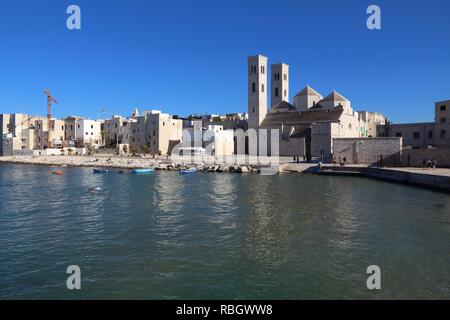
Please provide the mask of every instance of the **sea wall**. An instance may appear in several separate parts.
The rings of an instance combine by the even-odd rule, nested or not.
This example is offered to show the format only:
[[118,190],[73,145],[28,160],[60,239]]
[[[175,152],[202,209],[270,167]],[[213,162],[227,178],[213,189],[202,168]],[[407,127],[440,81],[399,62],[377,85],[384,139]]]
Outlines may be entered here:
[[402,138],[396,137],[384,137],[382,138],[337,138],[333,139],[333,157],[335,162],[340,163],[345,159],[347,164],[369,164],[373,165],[377,164],[388,165],[400,165],[401,161],[402,143]]
[[[350,176],[358,175],[364,177],[374,178],[393,182],[423,187],[446,192],[450,193],[450,176],[437,174],[426,170],[416,169],[392,169],[358,166],[323,166],[318,173],[320,174],[335,175],[341,175],[346,174]],[[447,169],[438,169],[442,171]],[[411,171],[413,170],[418,170],[415,172]]]
[[402,166],[411,167],[423,167],[423,160],[435,160],[437,164],[437,167],[450,168],[450,149],[405,149],[402,151],[401,164]]

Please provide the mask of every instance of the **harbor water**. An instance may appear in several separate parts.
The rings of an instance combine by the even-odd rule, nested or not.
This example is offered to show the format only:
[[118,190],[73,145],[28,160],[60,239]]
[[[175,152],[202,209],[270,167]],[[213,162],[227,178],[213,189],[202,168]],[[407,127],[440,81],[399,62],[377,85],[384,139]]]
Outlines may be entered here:
[[[90,168],[58,168],[64,175],[49,174],[54,169],[44,166],[0,165],[0,299],[421,299],[450,299],[450,195],[413,187],[356,177],[336,177],[294,174],[263,176],[256,174],[199,173],[181,176],[178,172],[155,171],[149,174],[134,175],[127,171],[121,174],[113,170],[108,174],[93,174]],[[75,264],[81,268],[81,290],[68,290],[66,268]],[[381,290],[367,290],[367,266],[376,265],[381,269]]]

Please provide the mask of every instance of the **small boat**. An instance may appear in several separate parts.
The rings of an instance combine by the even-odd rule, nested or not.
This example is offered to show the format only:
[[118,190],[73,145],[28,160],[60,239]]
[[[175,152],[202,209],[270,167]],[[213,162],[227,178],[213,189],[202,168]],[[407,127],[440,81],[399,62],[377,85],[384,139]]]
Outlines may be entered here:
[[144,174],[153,172],[155,170],[152,168],[146,168],[142,169],[135,169],[131,172],[134,174]]
[[64,175],[64,172],[62,171],[52,171],[51,174],[60,175]]
[[192,168],[186,169],[182,169],[180,170],[180,174],[190,174],[195,173],[199,170],[198,169],[194,167]]
[[93,169],[93,173],[96,174],[108,174],[109,172],[109,170],[105,169]]
[[104,190],[100,187],[92,187],[90,190],[91,193],[100,192]]

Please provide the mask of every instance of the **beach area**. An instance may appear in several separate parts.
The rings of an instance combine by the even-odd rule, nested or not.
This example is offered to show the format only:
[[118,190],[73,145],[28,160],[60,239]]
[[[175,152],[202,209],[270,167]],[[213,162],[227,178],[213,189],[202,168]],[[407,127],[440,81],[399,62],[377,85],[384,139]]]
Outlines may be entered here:
[[56,166],[54,167],[68,166],[91,167],[113,168],[130,169],[146,168],[158,165],[166,160],[150,157],[131,157],[109,156],[104,155],[100,156],[94,156],[8,156],[0,157],[0,163],[39,165]]
[[[262,157],[256,158],[245,156],[241,157],[233,156],[229,157],[189,156],[184,156],[173,158],[166,156],[134,155],[122,156],[111,154],[97,154],[92,156],[82,155],[65,155],[57,156],[53,155],[37,156],[6,156],[0,157],[0,163],[9,164],[41,165],[53,167],[82,167],[128,169],[138,169],[153,168],[159,170],[179,170],[193,167],[206,172],[237,172],[241,173],[258,172],[261,168],[271,166],[270,157]],[[289,157],[280,157],[271,165],[278,171],[279,165],[286,164],[293,159]]]

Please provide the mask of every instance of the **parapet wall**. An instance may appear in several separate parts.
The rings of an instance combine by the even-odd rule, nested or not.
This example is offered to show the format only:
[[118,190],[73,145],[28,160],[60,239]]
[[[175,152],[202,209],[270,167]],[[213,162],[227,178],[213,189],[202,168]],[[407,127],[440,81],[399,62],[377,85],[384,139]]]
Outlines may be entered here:
[[337,138],[333,139],[333,160],[338,163],[342,162],[345,158],[347,164],[363,164],[396,166],[401,164],[402,148],[402,137],[381,137],[379,138]]
[[411,167],[419,167],[423,166],[423,161],[430,160],[435,160],[438,167],[450,168],[450,149],[405,149],[402,151],[401,164],[402,166]]

